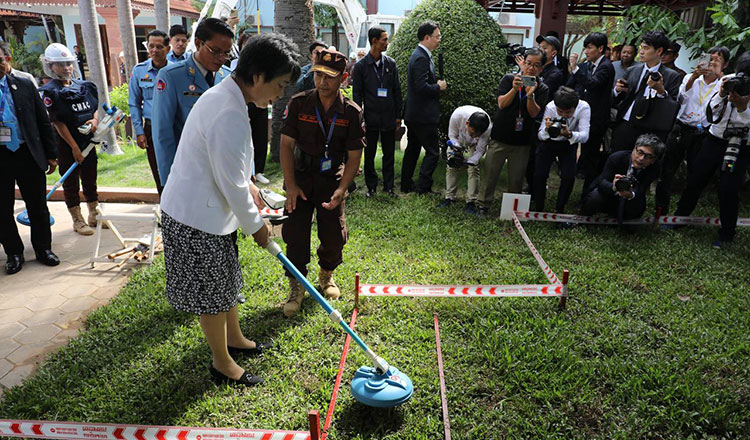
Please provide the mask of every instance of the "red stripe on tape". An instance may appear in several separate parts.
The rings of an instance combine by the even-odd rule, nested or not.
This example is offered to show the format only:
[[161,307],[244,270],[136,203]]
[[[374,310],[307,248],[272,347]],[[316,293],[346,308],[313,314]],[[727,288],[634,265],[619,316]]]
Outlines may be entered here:
[[40,436],[44,435],[43,434],[41,430],[41,425],[39,424],[36,424],[32,425],[32,431],[36,434]]

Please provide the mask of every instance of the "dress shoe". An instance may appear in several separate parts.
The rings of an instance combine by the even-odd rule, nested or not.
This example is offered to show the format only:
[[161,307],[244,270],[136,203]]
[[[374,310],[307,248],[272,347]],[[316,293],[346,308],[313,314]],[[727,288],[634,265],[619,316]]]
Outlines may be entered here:
[[465,213],[473,215],[477,215],[477,207],[475,203],[473,202],[467,202],[465,208]]
[[385,189],[384,192],[387,195],[392,198],[396,198],[398,197],[396,193],[395,193],[393,189]]
[[256,347],[252,348],[239,348],[235,347],[227,346],[228,352],[231,356],[240,355],[244,355],[253,356],[261,354],[272,347],[274,345],[270,343],[256,343]]
[[477,208],[476,213],[475,215],[479,217],[488,217],[489,215],[489,209],[485,207],[480,206],[478,207]]
[[449,207],[454,202],[452,201],[454,200],[447,198],[445,199],[439,203],[438,207],[440,208]]
[[14,274],[18,272],[22,269],[23,264],[25,260],[22,254],[17,254],[13,255],[8,255],[8,258],[5,267],[7,274],[10,275]]
[[60,264],[59,258],[50,250],[45,250],[40,252],[35,253],[37,260],[43,264],[49,266],[56,266]]
[[376,190],[374,189],[368,189],[365,195],[368,198],[372,198],[376,196]]
[[249,373],[245,371],[239,379],[234,379],[227,376],[222,373],[212,366],[209,366],[209,371],[212,376],[214,380],[217,384],[225,384],[235,386],[251,386],[262,383],[263,379],[257,376],[254,376]]

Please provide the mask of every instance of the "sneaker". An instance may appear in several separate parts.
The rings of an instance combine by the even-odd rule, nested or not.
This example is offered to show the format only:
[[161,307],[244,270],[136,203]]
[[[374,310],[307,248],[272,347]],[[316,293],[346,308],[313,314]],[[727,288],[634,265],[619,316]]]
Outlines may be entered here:
[[467,202],[466,205],[465,209],[465,213],[473,215],[476,215],[477,213],[477,208],[475,203],[473,202]]
[[447,198],[445,199],[439,203],[438,207],[442,208],[447,207],[449,207],[453,202],[453,200]]
[[270,183],[269,179],[265,177],[262,173],[259,173],[255,175],[256,182],[257,182],[261,184],[268,184]]

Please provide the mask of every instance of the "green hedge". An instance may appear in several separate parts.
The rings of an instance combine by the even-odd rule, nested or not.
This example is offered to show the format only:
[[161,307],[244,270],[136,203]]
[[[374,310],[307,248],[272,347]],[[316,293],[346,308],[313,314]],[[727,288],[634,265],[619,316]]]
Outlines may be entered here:
[[440,27],[442,38],[439,49],[433,54],[437,68],[437,55],[443,52],[444,62],[444,73],[449,88],[441,94],[440,103],[441,116],[440,130],[443,135],[447,134],[447,128],[451,113],[458,107],[464,105],[473,105],[483,108],[492,116],[496,107],[496,98],[495,93],[499,82],[506,70],[505,58],[508,50],[499,48],[506,41],[497,22],[480,6],[474,0],[425,0],[412,11],[400,26],[387,53],[397,61],[404,99],[407,93],[407,74],[409,57],[418,44],[417,31],[420,24],[427,20],[436,21]]

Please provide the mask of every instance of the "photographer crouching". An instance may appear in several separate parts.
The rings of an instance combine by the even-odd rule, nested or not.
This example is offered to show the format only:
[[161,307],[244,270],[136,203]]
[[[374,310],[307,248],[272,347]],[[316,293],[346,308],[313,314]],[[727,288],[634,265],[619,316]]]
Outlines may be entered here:
[[718,189],[721,226],[718,233],[718,239],[713,245],[718,248],[732,241],[736,232],[736,226],[739,208],[739,193],[743,178],[750,162],[750,149],[747,145],[750,126],[750,112],[747,105],[750,100],[750,52],[745,52],[738,60],[736,66],[736,74],[727,75],[722,80],[720,91],[712,97],[706,110],[708,122],[712,124],[704,141],[694,160],[694,166],[688,178],[687,186],[680,199],[675,215],[687,216],[692,213],[702,192],[718,168],[720,172]]
[[576,171],[576,154],[578,143],[586,143],[589,137],[591,110],[588,103],[580,99],[577,93],[573,89],[566,87],[561,87],[556,93],[553,101],[546,106],[544,114],[544,123],[540,128],[538,134],[539,144],[536,151],[535,160],[534,194],[535,210],[539,212],[543,211],[546,197],[546,185],[552,163],[557,159],[561,172],[561,182],[555,207],[556,213],[562,213],[574,187]]
[[589,216],[599,212],[604,212],[611,217],[617,218],[619,223],[625,220],[638,218],[642,216],[646,208],[646,194],[651,184],[659,175],[658,159],[664,154],[665,146],[655,134],[643,134],[636,139],[635,146],[632,151],[619,151],[610,155],[605,164],[603,172],[594,180],[589,188],[589,192],[583,202],[581,214]]

